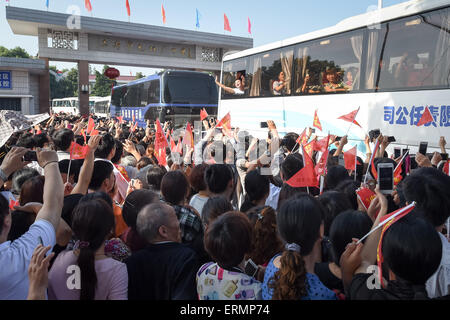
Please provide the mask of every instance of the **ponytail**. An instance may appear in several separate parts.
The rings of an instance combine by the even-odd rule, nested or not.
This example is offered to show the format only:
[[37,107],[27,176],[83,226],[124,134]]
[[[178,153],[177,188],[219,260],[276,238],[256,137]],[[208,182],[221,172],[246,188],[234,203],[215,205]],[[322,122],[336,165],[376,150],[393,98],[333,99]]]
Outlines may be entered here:
[[285,250],[282,255],[280,260],[281,268],[275,273],[274,277],[269,285],[274,290],[273,293],[272,300],[299,300],[303,297],[307,296],[307,292],[306,269],[304,260],[298,252],[290,250]]
[[97,283],[97,278],[95,268],[95,251],[88,247],[84,248],[80,248],[80,252],[77,261],[81,274],[81,285],[80,300],[94,300]]

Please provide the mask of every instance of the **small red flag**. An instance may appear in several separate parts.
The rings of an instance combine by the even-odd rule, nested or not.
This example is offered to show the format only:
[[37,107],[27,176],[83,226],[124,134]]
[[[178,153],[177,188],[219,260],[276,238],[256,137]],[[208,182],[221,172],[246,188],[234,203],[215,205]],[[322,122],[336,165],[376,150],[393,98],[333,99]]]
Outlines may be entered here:
[[325,152],[325,149],[329,147],[328,146],[329,137],[326,137],[320,140],[315,142],[314,147],[313,147],[315,151],[318,151]]
[[306,132],[306,128],[305,128],[296,141],[297,144],[302,146],[303,145],[307,143],[308,139]]
[[123,124],[124,120],[123,121],[123,116],[119,116],[121,117],[115,117],[118,119],[119,123],[119,124]]
[[87,130],[87,134],[91,134],[89,133],[94,129],[95,125],[95,124],[94,120],[90,117],[89,117]]
[[136,121],[133,126],[132,124],[131,130],[130,128],[131,132],[133,132],[137,129],[138,125],[138,124]]
[[371,190],[367,188],[359,188],[356,192],[356,194],[358,198],[361,202],[365,209],[367,211],[369,207],[372,200],[376,198],[376,193]]
[[361,127],[361,126],[355,119],[358,112],[359,112],[359,108],[356,110],[355,110],[348,114],[344,115],[340,117],[337,118],[340,119],[350,122],[351,122]]
[[75,142],[72,142],[71,148],[70,157],[71,160],[75,160],[84,159],[89,149],[88,145],[82,146]]
[[314,165],[312,159],[308,156],[306,152],[303,147],[303,153],[304,167],[295,174],[286,182],[289,186],[297,188],[300,187],[318,187],[318,180],[314,169]]
[[159,164],[159,165],[164,166],[168,165],[167,164],[166,154],[166,150],[165,147],[163,148],[159,148],[161,149],[156,150],[155,155]]
[[377,250],[377,260],[378,270],[380,283],[384,288],[382,273],[382,264],[384,260],[382,252],[382,246],[383,238],[386,232],[391,225],[399,220],[411,212],[415,207],[415,201],[413,203],[405,207],[399,209],[385,216],[380,219],[380,224],[384,222],[385,224],[382,229],[381,235],[378,243]]
[[188,122],[186,126],[185,133],[182,143],[182,144],[192,146],[190,147],[194,147],[193,136],[193,134],[191,126],[189,122]]
[[252,34],[251,27],[251,22],[248,16],[248,33],[251,34]]
[[224,30],[231,32],[231,29],[229,21],[227,16],[226,15],[225,13],[224,15]]
[[85,6],[87,11],[91,12],[92,10],[92,6],[90,0],[85,0]]
[[170,135],[170,139],[171,151],[174,152],[175,152],[176,146],[175,142],[174,141]]
[[158,118],[156,121],[155,146],[155,150],[157,150],[160,148],[166,148],[168,145],[168,143],[166,139],[160,122]]
[[319,119],[317,112],[317,108],[315,111],[313,123],[313,126],[321,131],[322,131],[322,127],[320,122]]
[[434,121],[433,117],[428,107],[426,107],[424,112],[421,117],[418,123],[417,122],[417,126],[425,125],[426,124]]
[[9,203],[9,207],[11,211],[13,211],[16,209],[13,207],[17,206],[20,206],[20,202],[18,201],[16,201],[12,199],[10,199]]
[[216,126],[217,127],[222,127],[223,132],[227,135],[230,136],[231,136],[231,117],[229,111],[219,122]]
[[201,120],[202,121],[208,117],[208,113],[206,111],[204,107],[200,112],[200,116]]
[[326,142],[325,147],[322,151],[322,155],[315,167],[315,172],[318,177],[325,175],[326,171],[327,160],[328,158],[329,153],[328,146],[330,135],[328,135],[326,139]]
[[166,24],[166,15],[165,10],[163,5],[162,3],[161,8],[162,16],[163,24]]
[[126,0],[126,3],[127,13],[129,17],[131,14],[131,10],[129,2],[129,0]]
[[354,171],[356,166],[356,161],[357,147],[355,146],[349,150],[348,151],[343,153],[344,155],[345,168],[348,170],[350,170]]
[[90,135],[92,136],[99,135],[99,131],[97,130],[93,130]]
[[305,145],[304,144],[304,149],[306,153],[307,153],[309,157],[312,157],[312,155],[316,142],[317,141],[313,140],[312,141]]

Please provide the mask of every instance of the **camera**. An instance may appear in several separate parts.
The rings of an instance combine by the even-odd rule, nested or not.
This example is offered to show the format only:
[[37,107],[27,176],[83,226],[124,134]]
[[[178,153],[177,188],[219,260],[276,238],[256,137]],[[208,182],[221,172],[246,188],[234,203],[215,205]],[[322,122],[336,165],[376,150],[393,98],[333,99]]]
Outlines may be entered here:
[[23,157],[23,161],[27,162],[34,161],[38,161],[37,157],[37,153],[34,151],[28,151],[28,153],[27,151]]
[[247,276],[255,277],[258,270],[258,266],[250,259],[246,262],[244,269],[245,274],[249,275]]

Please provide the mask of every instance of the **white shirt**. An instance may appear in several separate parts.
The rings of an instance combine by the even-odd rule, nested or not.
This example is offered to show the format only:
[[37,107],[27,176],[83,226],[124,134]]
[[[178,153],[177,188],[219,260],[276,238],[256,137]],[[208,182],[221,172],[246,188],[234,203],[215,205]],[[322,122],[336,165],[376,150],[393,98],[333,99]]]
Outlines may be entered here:
[[274,81],[273,84],[273,94],[276,95],[281,95],[283,88],[281,90],[277,91],[276,88],[283,84],[283,81]]
[[246,93],[244,91],[238,88],[233,88],[234,94],[238,95]]
[[57,151],[58,161],[65,160],[70,160],[70,153],[65,151]]
[[436,272],[427,280],[426,284],[426,288],[429,298],[433,298],[445,296],[450,294],[450,243],[447,239],[443,234],[439,232],[440,237],[442,242],[442,256],[440,264]]
[[201,216],[203,208],[205,204],[208,200],[210,198],[201,196],[199,194],[195,194],[191,199],[189,203],[189,205],[196,209]]
[[56,236],[54,227],[50,222],[40,219],[35,222],[24,235],[12,242],[8,241],[0,244],[0,300],[26,300],[28,293],[29,282],[28,277],[28,269],[31,258],[35,248],[40,244],[39,237],[41,237],[44,246],[54,246],[56,243]]
[[280,191],[282,189],[272,184],[270,184],[270,191],[269,195],[266,200],[265,205],[268,206],[272,207],[275,210],[277,210],[278,203]]

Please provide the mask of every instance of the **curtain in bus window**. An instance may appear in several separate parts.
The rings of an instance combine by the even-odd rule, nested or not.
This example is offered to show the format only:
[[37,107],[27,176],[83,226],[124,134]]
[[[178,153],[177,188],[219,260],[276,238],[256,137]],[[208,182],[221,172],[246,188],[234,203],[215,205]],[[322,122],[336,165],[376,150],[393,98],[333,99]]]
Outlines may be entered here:
[[293,60],[293,49],[290,49],[290,50],[283,52],[283,50],[280,54],[281,62],[282,66],[282,70],[285,76],[285,81],[287,84],[285,88],[285,94],[290,96],[291,92],[291,82],[292,78]]
[[301,89],[306,75],[307,68],[307,64],[309,52],[309,48],[307,47],[303,47],[305,48],[298,48],[297,55],[297,65],[295,77],[295,82],[294,87],[298,89],[296,89],[296,93],[301,93]]
[[378,50],[377,49],[379,33],[375,31],[369,33],[368,39],[368,43],[366,71],[366,89],[375,89],[375,83],[377,75],[378,58],[377,55]]
[[442,86],[449,86],[450,59],[450,32],[449,34],[450,26],[450,9],[440,11],[441,19],[441,28],[436,46],[435,55],[435,64],[433,74],[433,85]]
[[[359,65],[361,65],[362,51],[362,45],[363,39],[362,35],[356,35],[358,36],[353,36],[350,38],[353,51],[354,55],[358,59]],[[355,90],[359,89],[360,83],[360,68],[358,68],[357,72],[354,79],[353,80],[353,86],[352,90]]]
[[260,96],[261,88],[261,77],[262,73],[261,66],[261,56],[257,56],[253,57],[253,64],[250,65],[250,68],[252,68],[250,73],[253,74],[251,86],[250,91],[250,96],[254,97],[259,96]]

